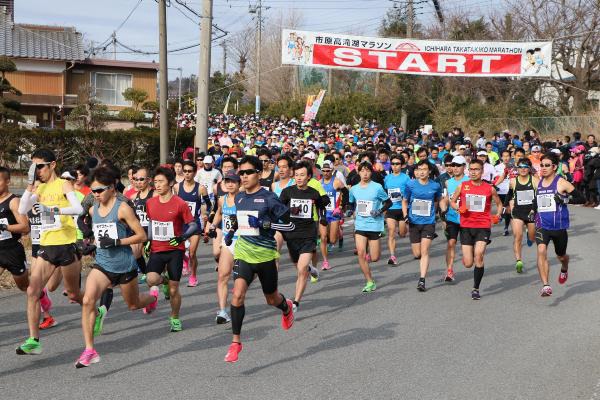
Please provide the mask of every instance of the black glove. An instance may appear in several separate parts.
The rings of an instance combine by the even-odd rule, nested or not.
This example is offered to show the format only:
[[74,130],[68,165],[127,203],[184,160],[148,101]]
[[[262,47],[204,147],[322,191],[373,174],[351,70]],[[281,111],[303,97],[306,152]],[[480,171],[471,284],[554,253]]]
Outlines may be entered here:
[[83,235],[84,239],[90,239],[94,238],[94,234],[93,230],[82,230]]
[[208,217],[207,220],[208,222],[212,224],[215,216],[215,213],[213,212],[211,212]]
[[535,211],[533,210],[532,209],[529,213],[527,218],[529,223],[535,222]]
[[183,236],[177,236],[172,238],[171,238],[169,242],[170,245],[175,247],[180,245],[180,244],[186,240]]
[[216,228],[213,228],[211,227],[208,232],[207,235],[209,238],[215,239],[217,237],[217,233]]
[[8,225],[6,224],[0,224],[0,232],[5,231],[9,230],[8,229]]
[[568,204],[568,197],[564,197],[558,193],[555,193],[554,198],[556,203],[560,205],[563,205]]
[[86,240],[84,240],[81,247],[81,251],[83,255],[88,256],[92,254],[96,251],[96,245],[92,244],[91,244]]
[[104,236],[99,239],[99,244],[101,249],[107,249],[117,247],[121,245],[120,240],[121,239],[113,239],[108,236]]

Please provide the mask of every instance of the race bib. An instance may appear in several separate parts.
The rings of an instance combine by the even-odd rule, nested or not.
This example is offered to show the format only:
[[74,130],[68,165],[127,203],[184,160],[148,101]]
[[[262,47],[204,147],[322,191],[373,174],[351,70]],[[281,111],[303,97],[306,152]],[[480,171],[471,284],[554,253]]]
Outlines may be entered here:
[[141,210],[136,210],[136,214],[137,214],[139,220],[142,227],[148,227],[149,225],[149,220],[148,216],[146,212]]
[[31,241],[32,245],[38,245],[40,244],[41,234],[41,225],[31,225],[30,236]]
[[[1,241],[13,238],[11,232],[7,231],[1,231],[0,234],[0,241]],[[7,218],[1,218],[0,220],[0,224],[10,225],[8,223],[8,222]]]
[[326,210],[329,211],[333,211],[335,208],[335,202],[336,204],[335,197],[333,196],[328,196],[330,201],[328,205],[326,206]]
[[173,222],[169,221],[170,222],[152,221],[152,240],[161,241],[168,241],[175,236],[174,231]]
[[481,195],[467,194],[466,193],[466,197],[467,207],[470,212],[484,212],[485,210],[486,200],[486,196]]
[[258,210],[250,211],[239,211],[238,209],[237,213],[238,225],[238,229],[237,233],[241,236],[259,236],[259,228],[254,228],[249,226],[248,218],[250,215],[254,216],[258,218]]
[[225,213],[222,217],[223,231],[225,232],[229,232],[227,231],[231,230],[233,223],[231,219],[230,215],[225,215]]
[[529,205],[533,204],[534,196],[535,196],[534,191],[535,190],[524,190],[522,191],[517,191],[517,205]]
[[118,239],[118,235],[116,223],[101,223],[93,224],[93,229],[96,245],[99,246],[99,239],[107,236],[113,239]]
[[41,223],[41,227],[42,231],[46,231],[60,229],[62,226],[60,216],[53,213],[41,213],[40,215]]
[[[388,194],[390,198],[393,203],[397,203],[402,201],[402,198],[400,188],[394,188],[392,189],[388,189]],[[394,193],[400,193],[400,196],[396,195],[395,197],[393,194]]]
[[556,203],[554,198],[554,194],[538,194],[537,196],[537,200],[538,212],[555,212],[556,210]]
[[194,218],[196,215],[196,202],[186,202],[191,213]]
[[431,204],[432,204],[431,200],[414,199],[412,202],[411,213],[416,216],[420,216],[427,217],[431,216]]
[[308,219],[312,218],[312,200],[298,199],[290,199],[290,207],[299,207],[300,211],[297,215],[292,216],[296,218]]
[[369,217],[371,212],[373,209],[373,201],[363,200],[358,200],[357,203],[357,215],[364,217]]

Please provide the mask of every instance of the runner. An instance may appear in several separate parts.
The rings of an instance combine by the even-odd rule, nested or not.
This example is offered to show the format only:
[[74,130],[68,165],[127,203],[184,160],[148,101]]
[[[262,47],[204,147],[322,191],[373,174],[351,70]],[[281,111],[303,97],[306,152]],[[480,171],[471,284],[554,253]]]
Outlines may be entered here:
[[568,278],[569,255],[567,253],[568,235],[567,230],[570,224],[567,204],[585,204],[585,197],[570,183],[563,178],[557,175],[557,171],[559,160],[557,156],[552,153],[547,153],[541,157],[539,166],[542,179],[538,182],[536,197],[537,204],[536,227],[537,259],[538,269],[543,286],[540,293],[543,297],[552,295],[552,289],[549,283],[549,264],[547,250],[548,244],[552,241],[554,245],[556,255],[561,264],[561,270],[558,280],[559,284],[564,284]]
[[[157,195],[150,185],[150,179],[148,175],[148,168],[144,167],[139,167],[135,173],[133,180],[136,191],[132,198],[134,209],[142,227],[143,227],[148,236],[149,220],[146,207],[147,201],[151,198]],[[140,271],[142,274],[142,282],[145,278],[146,270],[146,260],[143,254],[143,244],[134,243],[132,246],[132,250]]]
[[[32,155],[32,163],[36,166],[30,168],[28,175],[28,185],[20,201],[18,213],[24,215],[35,206],[34,212],[41,214],[42,230],[38,257],[33,260],[29,282],[27,304],[27,313],[29,329],[29,338],[15,350],[18,355],[39,354],[43,351],[39,338],[40,298],[44,287],[55,269],[60,267],[64,281],[64,285],[70,300],[81,303],[80,280],[81,265],[75,244],[76,240],[76,228],[72,216],[82,213],[82,207],[75,194],[71,183],[56,176],[56,156],[52,151],[45,149],[38,149]],[[37,177],[42,183],[34,191],[34,182]]]
[[388,264],[394,266],[398,265],[396,255],[396,231],[403,239],[407,234],[407,226],[402,209],[402,200],[405,194],[406,185],[410,182],[410,177],[401,171],[406,165],[404,158],[401,154],[393,154],[390,159],[391,163],[391,173],[386,176],[384,180],[384,187],[390,197],[393,204],[385,215],[385,221],[387,225],[388,235],[387,239],[390,256]]
[[[212,203],[205,187],[194,181],[194,177],[196,173],[196,166],[194,162],[190,161],[184,161],[182,169],[184,176],[184,180],[174,186],[175,194],[187,203],[189,209],[193,216],[196,223],[200,230],[189,238],[189,265],[191,274],[188,280],[188,287],[195,287],[198,285],[197,274],[197,268],[198,264],[197,255],[197,251],[200,240],[200,236],[202,231],[203,222],[201,219],[201,205],[203,201],[206,205],[207,213],[210,214]],[[183,227],[185,232],[187,227]]]
[[[271,186],[271,191],[278,197],[280,197],[282,190],[290,186],[294,185],[293,172],[292,165],[293,167],[293,162],[291,158],[287,155],[283,155],[279,157],[277,163],[279,180],[275,181]],[[277,245],[277,251],[280,252],[284,241],[283,236],[281,232],[275,231],[275,238]],[[279,260],[277,258],[276,262],[279,264]]]
[[[355,240],[359,264],[366,280],[366,284],[361,292],[371,292],[376,289],[376,285],[369,267],[369,261],[374,262],[378,261],[380,256],[380,244],[379,240],[384,226],[383,213],[392,206],[392,201],[381,185],[370,180],[373,173],[373,165],[367,161],[362,161],[356,169],[360,177],[360,181],[350,189],[349,202],[356,205],[355,234]],[[367,245],[369,254],[367,256]]]
[[[502,204],[493,186],[482,181],[484,162],[478,159],[473,159],[469,165],[470,180],[460,184],[454,192],[451,199],[451,207],[460,213],[460,238],[463,256],[463,263],[466,268],[471,268],[474,264],[474,283],[471,295],[472,300],[480,300],[480,293],[479,288],[484,272],[484,258],[486,248],[490,241],[492,223],[499,223],[502,212]],[[492,200],[496,203],[497,213],[492,216],[491,209]],[[458,202],[460,198],[460,207]]]
[[512,218],[512,229],[514,237],[513,248],[516,261],[515,268],[518,273],[522,273],[524,265],[522,261],[522,247],[523,231],[526,226],[527,234],[527,245],[531,247],[535,239],[536,191],[540,180],[535,176],[531,176],[532,166],[531,161],[526,158],[522,158],[517,165],[519,175],[509,181],[510,188],[504,205],[509,207]]
[[416,179],[407,183],[405,189],[405,195],[402,201],[402,210],[403,214],[409,223],[409,233],[412,251],[415,258],[420,260],[420,277],[417,288],[421,292],[426,292],[425,280],[429,266],[429,250],[432,240],[437,236],[435,233],[435,211],[442,196],[442,191],[439,183],[429,179],[431,173],[431,169],[435,167],[426,158],[418,162],[414,171]]
[[[243,347],[241,341],[241,330],[245,313],[244,301],[249,286],[258,274],[267,304],[274,306],[282,311],[282,328],[286,330],[290,329],[294,323],[293,302],[277,291],[278,273],[275,261],[279,256],[274,237],[274,230],[280,230],[289,231],[294,229],[294,224],[287,222],[289,218],[289,209],[272,193],[262,189],[259,183],[259,177],[262,170],[262,164],[258,157],[252,156],[245,156],[240,163],[241,167],[239,172],[245,192],[238,193],[235,199],[237,218],[231,229],[226,236],[226,244],[230,244],[235,231],[238,230],[238,238],[235,244],[235,257],[233,274],[234,282],[234,289],[230,309],[233,338],[225,358],[225,362],[236,362]],[[284,220],[284,224],[275,223],[280,220]]]
[[[281,192],[280,200],[290,211],[290,220],[295,226],[294,230],[283,234],[286,241],[290,256],[297,269],[297,276],[295,296],[293,303],[293,310],[295,314],[303,295],[309,275],[309,265],[311,261],[313,252],[316,252],[317,222],[313,216],[317,215],[321,225],[327,225],[325,208],[331,200],[327,195],[321,196],[317,190],[308,186],[308,182],[312,177],[312,168],[308,162],[300,161],[293,166],[295,185],[286,188]],[[331,165],[329,171],[331,175]]]
[[262,164],[263,168],[261,174],[260,181],[260,185],[266,190],[271,190],[272,185],[275,179],[275,172],[273,167],[273,163],[272,156],[270,151],[266,149],[261,149],[258,156]]
[[[165,297],[170,300],[171,307],[170,324],[171,332],[178,332],[183,329],[179,315],[181,304],[181,296],[179,292],[179,282],[181,278],[183,266],[183,258],[185,250],[185,242],[199,230],[186,202],[172,193],[172,188],[175,183],[174,173],[170,168],[160,167],[155,170],[154,177],[154,185],[157,196],[149,199],[146,204],[146,209],[150,225],[148,232],[149,243],[145,246],[150,247],[151,252],[147,267],[147,283],[153,295],[158,291],[157,285],[162,283]],[[151,305],[146,308],[147,313],[155,307]],[[184,225],[188,226],[184,232]],[[166,271],[166,275],[160,275]]]
[[333,177],[333,164],[329,161],[324,161],[321,169],[323,176],[320,182],[324,189],[329,200],[326,209],[326,225],[321,225],[320,229],[324,231],[321,237],[320,249],[323,257],[321,270],[328,270],[331,268],[328,259],[328,245],[333,246],[338,240],[338,235],[340,231],[340,221],[342,217],[342,208],[346,205],[342,203],[344,197],[341,192],[347,190],[343,182],[338,179]]
[[[510,181],[502,178],[505,174],[506,170],[510,168],[511,160],[511,156],[510,151],[506,150],[501,152],[500,162],[495,165],[496,176],[492,182],[496,189],[498,194],[501,201],[504,205],[509,201],[508,194],[510,187]],[[504,236],[509,236],[508,228],[510,224],[511,217],[509,212],[507,210],[503,215],[504,223]],[[498,183],[501,179],[503,181]]]
[[[92,219],[94,235],[96,239],[96,262],[87,277],[86,281],[82,307],[82,328],[86,347],[75,364],[76,368],[83,368],[100,361],[100,357],[94,348],[94,337],[101,335],[103,318],[101,314],[96,309],[96,302],[106,289],[120,285],[122,295],[130,310],[136,310],[157,302],[157,296],[139,294],[138,290],[137,273],[137,265],[130,246],[133,243],[143,243],[146,239],[146,235],[138,220],[134,211],[126,202],[117,198],[117,192],[114,186],[117,178],[112,170],[106,167],[100,167],[94,173],[91,190],[96,200],[90,213]],[[127,236],[131,230],[133,235]]]

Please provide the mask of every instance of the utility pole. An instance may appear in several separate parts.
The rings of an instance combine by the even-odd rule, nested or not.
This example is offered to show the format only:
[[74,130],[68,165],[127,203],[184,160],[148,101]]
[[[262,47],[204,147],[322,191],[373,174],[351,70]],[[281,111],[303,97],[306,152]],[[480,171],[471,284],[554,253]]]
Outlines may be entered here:
[[117,44],[116,33],[114,30],[112,35],[113,53],[113,60],[116,60],[116,48]]
[[376,97],[377,98],[379,94],[380,78],[380,72],[376,72],[375,79],[374,97]]
[[[413,0],[408,0],[407,5],[407,31],[406,38],[412,38],[413,34],[414,18],[414,7]],[[407,123],[408,117],[406,110],[403,107],[401,110],[401,127],[408,131]]]
[[168,122],[168,75],[167,52],[167,36],[166,13],[166,0],[159,0],[158,4],[159,12],[159,92],[160,98],[159,102],[160,120],[160,163],[163,164],[167,162],[169,147]]
[[333,94],[333,69],[329,68],[331,69],[328,69],[328,88],[327,93],[328,91],[328,96],[332,96]]
[[261,52],[262,30],[262,0],[258,0],[258,3],[254,7],[250,7],[249,12],[257,14],[256,41],[256,67],[255,90],[256,97],[255,100],[255,114],[258,115],[260,114],[260,82],[261,60]]
[[221,46],[223,49],[223,71],[222,69],[223,75],[226,75],[227,65],[227,43],[224,39],[224,41],[222,41]]
[[200,35],[200,53],[197,96],[196,128],[195,145],[201,151],[207,151],[208,129],[209,105],[209,90],[211,57],[212,26],[213,14],[213,0],[202,0],[201,20]]

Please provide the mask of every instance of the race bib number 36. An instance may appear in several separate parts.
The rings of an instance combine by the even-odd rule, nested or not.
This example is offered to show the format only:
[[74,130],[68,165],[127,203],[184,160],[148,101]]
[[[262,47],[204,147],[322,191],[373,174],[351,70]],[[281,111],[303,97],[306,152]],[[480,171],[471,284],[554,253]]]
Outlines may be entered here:
[[158,241],[168,241],[175,236],[174,231],[173,223],[171,221],[167,222],[156,221],[152,221],[152,239]]

